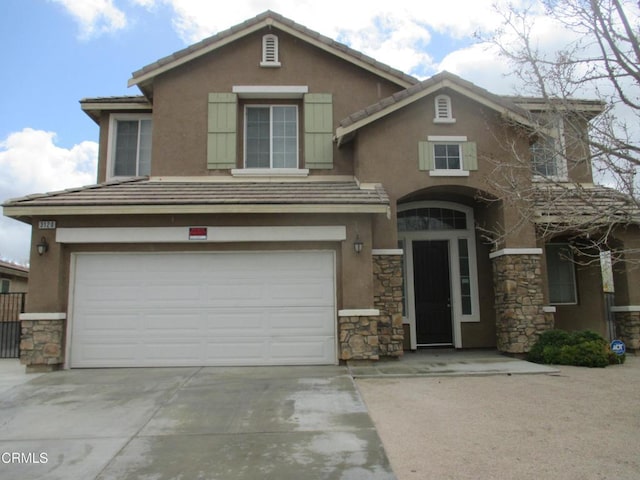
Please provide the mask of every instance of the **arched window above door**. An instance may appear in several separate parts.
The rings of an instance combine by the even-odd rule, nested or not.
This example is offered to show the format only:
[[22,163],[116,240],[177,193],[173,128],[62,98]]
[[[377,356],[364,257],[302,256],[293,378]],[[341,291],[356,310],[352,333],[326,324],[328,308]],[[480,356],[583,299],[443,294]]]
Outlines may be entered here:
[[397,213],[398,232],[421,231],[463,230],[467,230],[467,216],[464,212],[447,208],[427,207],[403,210]]

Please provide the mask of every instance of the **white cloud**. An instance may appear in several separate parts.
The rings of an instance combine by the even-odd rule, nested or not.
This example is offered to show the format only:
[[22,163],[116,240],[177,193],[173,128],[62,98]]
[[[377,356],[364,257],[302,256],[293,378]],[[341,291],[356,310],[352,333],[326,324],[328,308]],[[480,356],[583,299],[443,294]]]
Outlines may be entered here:
[[50,0],[61,5],[71,14],[79,25],[81,38],[87,39],[105,33],[114,32],[123,29],[127,24],[127,19],[125,13],[114,5],[113,0]]
[[[0,179],[0,203],[9,199],[34,193],[52,191],[94,183],[96,176],[98,146],[96,142],[85,141],[68,149],[55,145],[55,133],[26,128],[21,131],[10,134],[6,139],[0,141],[0,169],[3,173]],[[12,219],[0,216],[0,257],[23,262],[28,257],[29,239],[29,228]]]

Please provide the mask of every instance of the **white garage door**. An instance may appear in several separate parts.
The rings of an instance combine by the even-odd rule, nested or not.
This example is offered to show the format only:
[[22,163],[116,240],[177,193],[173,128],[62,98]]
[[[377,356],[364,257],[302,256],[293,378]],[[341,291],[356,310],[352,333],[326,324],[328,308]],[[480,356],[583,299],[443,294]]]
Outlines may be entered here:
[[71,297],[72,306],[69,363],[71,367],[253,365],[333,364],[337,362],[333,252],[262,252],[244,253],[77,254],[75,258],[74,281]]

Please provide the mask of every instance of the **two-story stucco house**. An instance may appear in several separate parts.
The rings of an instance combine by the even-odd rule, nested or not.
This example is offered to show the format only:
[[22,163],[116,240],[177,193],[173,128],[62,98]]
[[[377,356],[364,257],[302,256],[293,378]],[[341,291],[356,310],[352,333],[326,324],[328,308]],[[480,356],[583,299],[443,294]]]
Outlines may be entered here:
[[[525,353],[540,332],[553,327],[606,331],[600,267],[580,267],[564,255],[566,239],[542,240],[535,221],[514,230],[516,208],[489,187],[490,159],[511,160],[498,137],[513,137],[515,147],[528,154],[531,141],[523,134],[540,102],[497,96],[445,71],[422,82],[270,11],[135,71],[128,83],[142,91],[140,96],[82,99],[81,107],[100,127],[100,151],[96,185],[6,201],[3,214],[33,225],[30,294],[23,320],[22,360],[28,368],[137,366],[335,364],[341,360],[401,356],[404,349],[439,346],[462,348],[495,347],[506,353]],[[621,325],[638,323],[640,272],[621,269],[616,274]],[[569,154],[558,164],[541,166],[558,172],[559,181],[580,183],[606,197],[607,191],[593,186],[589,166],[574,168]],[[504,238],[496,247],[478,234],[478,226],[503,229]],[[626,225],[619,242],[638,242],[638,228]],[[576,102],[576,108],[599,114],[599,102]],[[537,218],[544,224],[548,211]]]

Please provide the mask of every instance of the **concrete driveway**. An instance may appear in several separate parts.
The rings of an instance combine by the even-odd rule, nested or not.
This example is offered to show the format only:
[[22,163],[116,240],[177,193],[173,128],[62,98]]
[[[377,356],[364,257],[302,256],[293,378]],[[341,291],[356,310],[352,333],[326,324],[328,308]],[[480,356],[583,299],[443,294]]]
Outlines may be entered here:
[[155,479],[395,479],[377,433],[351,377],[345,367],[261,367],[257,368],[187,368],[72,370],[37,376],[27,382],[0,390],[0,479]]

